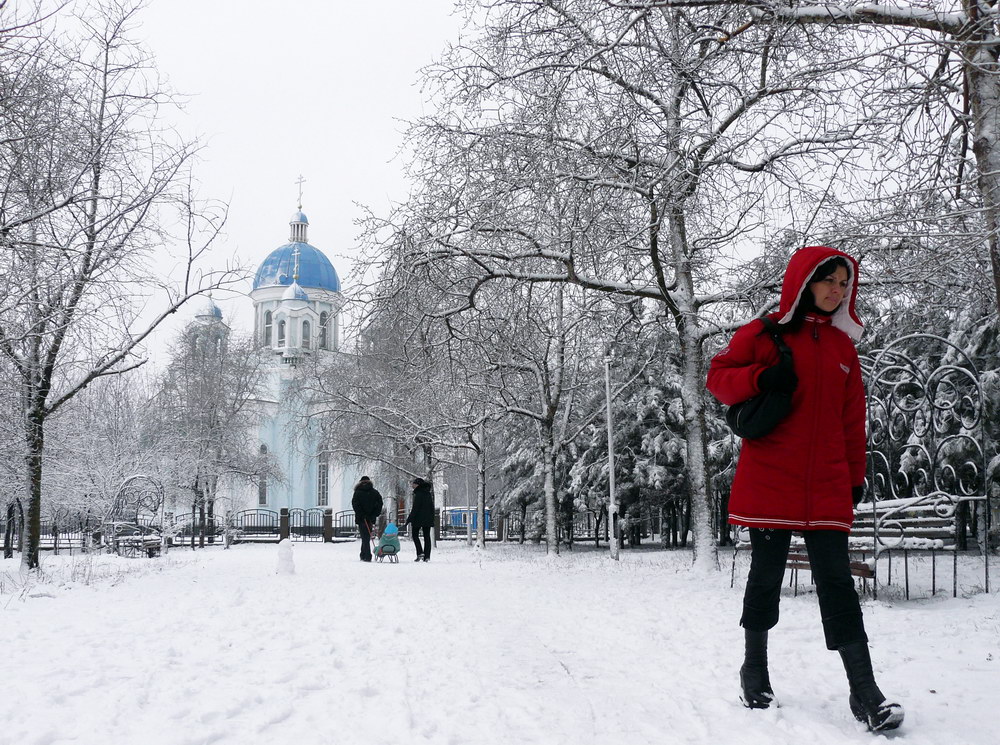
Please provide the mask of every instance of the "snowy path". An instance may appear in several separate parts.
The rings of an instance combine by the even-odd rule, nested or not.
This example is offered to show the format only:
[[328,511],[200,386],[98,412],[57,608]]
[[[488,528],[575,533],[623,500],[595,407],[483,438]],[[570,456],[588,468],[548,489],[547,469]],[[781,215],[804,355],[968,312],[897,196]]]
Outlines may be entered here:
[[[10,594],[14,561],[0,561],[8,593],[0,596],[0,671],[0,745],[139,743],[153,745],[328,743],[569,744],[717,743],[818,745],[874,742],[848,712],[845,676],[836,655],[825,651],[814,597],[782,598],[782,622],[772,635],[772,679],[783,707],[753,712],[741,708],[735,690],[743,636],[736,624],[741,593],[728,587],[728,571],[706,579],[687,572],[684,553],[624,552],[620,565],[592,552],[546,560],[535,547],[491,546],[481,555],[462,545],[442,545],[428,565],[409,561],[409,545],[399,566],[358,563],[357,544],[294,546],[295,576],[276,575],[277,547],[257,545],[197,552],[173,551],[166,560],[131,560],[150,572],[115,581],[51,586],[24,600]],[[1000,693],[1000,595],[864,606],[880,683],[907,706],[907,723],[896,735],[911,745],[985,745],[996,742]]]

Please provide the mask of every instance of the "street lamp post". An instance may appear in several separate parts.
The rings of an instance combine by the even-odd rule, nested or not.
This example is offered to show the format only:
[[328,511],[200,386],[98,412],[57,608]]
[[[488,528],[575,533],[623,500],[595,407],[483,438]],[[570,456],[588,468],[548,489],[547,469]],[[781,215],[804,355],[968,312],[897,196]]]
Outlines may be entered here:
[[618,508],[616,498],[613,423],[612,415],[611,374],[612,348],[609,343],[606,348],[604,358],[608,440],[609,495],[609,507],[608,511],[610,555],[615,561],[619,560],[618,524]]
[[470,480],[470,473],[469,464],[465,465],[465,476],[467,499],[466,515],[467,541],[467,545],[471,547],[473,541],[472,536],[473,520],[471,487]]

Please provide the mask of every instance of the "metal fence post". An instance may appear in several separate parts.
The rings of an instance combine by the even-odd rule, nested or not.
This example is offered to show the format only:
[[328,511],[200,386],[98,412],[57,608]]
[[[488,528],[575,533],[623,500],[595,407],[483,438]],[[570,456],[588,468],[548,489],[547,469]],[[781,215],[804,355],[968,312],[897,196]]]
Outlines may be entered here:
[[323,523],[322,527],[323,533],[323,541],[327,543],[333,542],[333,512],[331,507],[324,510],[323,517]]
[[284,507],[280,508],[279,517],[279,541],[287,539],[290,537],[290,521],[289,508]]

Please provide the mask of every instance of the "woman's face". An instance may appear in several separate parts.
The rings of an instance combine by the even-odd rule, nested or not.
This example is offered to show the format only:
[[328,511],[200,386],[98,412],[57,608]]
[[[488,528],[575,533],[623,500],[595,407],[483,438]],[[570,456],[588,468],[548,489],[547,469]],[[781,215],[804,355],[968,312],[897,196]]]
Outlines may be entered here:
[[842,266],[837,266],[835,271],[820,280],[810,283],[809,287],[812,293],[816,307],[825,312],[832,312],[839,306],[843,299],[847,289],[849,276],[847,269]]

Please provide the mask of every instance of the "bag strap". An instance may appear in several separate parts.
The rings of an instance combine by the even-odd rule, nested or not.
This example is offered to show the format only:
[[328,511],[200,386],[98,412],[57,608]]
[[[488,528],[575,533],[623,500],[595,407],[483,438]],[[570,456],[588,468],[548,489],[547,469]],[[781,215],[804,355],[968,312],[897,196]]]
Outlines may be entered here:
[[779,326],[769,317],[764,316],[760,319],[764,326],[765,330],[775,343],[782,357],[786,355],[790,358],[793,356],[791,350],[783,340]]

